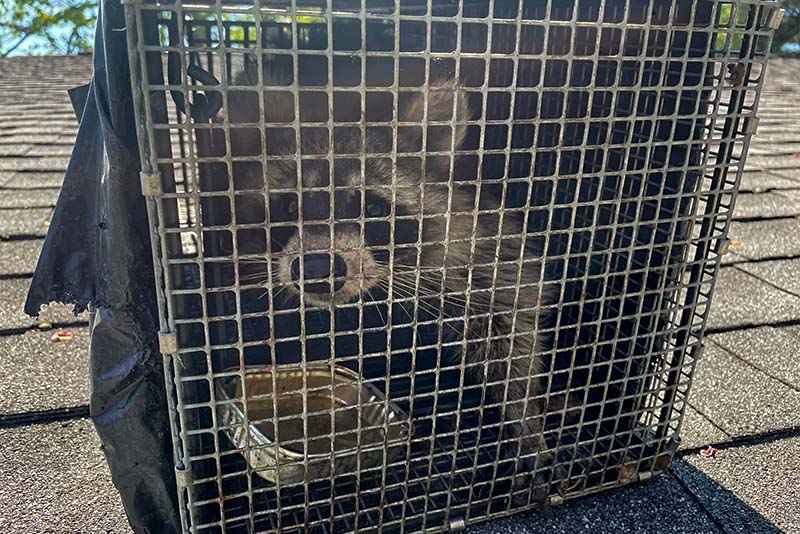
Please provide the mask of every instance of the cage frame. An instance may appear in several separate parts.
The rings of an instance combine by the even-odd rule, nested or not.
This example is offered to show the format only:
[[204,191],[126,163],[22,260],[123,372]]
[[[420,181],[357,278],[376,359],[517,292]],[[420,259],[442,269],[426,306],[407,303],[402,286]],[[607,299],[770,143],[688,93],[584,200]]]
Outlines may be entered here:
[[[659,298],[666,301],[675,300],[669,313],[674,314],[669,331],[657,334],[674,333],[676,340],[662,352],[669,372],[663,377],[663,371],[653,371],[644,378],[650,381],[667,380],[661,391],[666,397],[657,400],[661,402],[656,427],[664,433],[659,438],[659,449],[648,457],[635,459],[632,472],[626,473],[623,466],[617,479],[611,483],[603,483],[564,495],[549,495],[547,502],[555,505],[568,498],[586,495],[638,480],[643,480],[666,470],[678,446],[680,426],[695,364],[701,354],[709,307],[722,255],[727,249],[727,232],[750,138],[757,127],[758,98],[763,81],[770,38],[779,9],[778,3],[768,0],[735,0],[727,1],[709,0],[713,14],[712,21],[705,31],[710,35],[708,46],[709,55],[699,59],[705,66],[712,64],[719,67],[712,77],[715,96],[710,105],[711,113],[704,114],[697,110],[690,117],[694,119],[706,118],[711,120],[708,136],[700,140],[703,144],[701,164],[695,166],[700,173],[698,186],[691,196],[681,191],[674,194],[676,201],[692,196],[698,206],[703,203],[702,216],[695,210],[687,217],[676,216],[670,219],[671,229],[682,223],[690,224],[692,232],[686,241],[687,255],[681,267],[684,271],[680,274],[678,288],[662,286]],[[181,196],[168,191],[162,170],[165,159],[158,154],[158,146],[169,140],[171,121],[167,121],[168,128],[157,128],[156,114],[166,114],[165,104],[147,97],[152,91],[159,92],[166,98],[167,92],[179,92],[188,103],[191,95],[197,93],[198,87],[186,76],[189,66],[184,52],[202,52],[184,44],[161,46],[146,45],[143,13],[158,10],[173,12],[181,19],[179,33],[186,31],[184,13],[193,11],[192,2],[181,2],[156,4],[145,0],[129,0],[125,5],[132,76],[134,112],[137,118],[137,134],[141,152],[142,174],[142,191],[146,198],[156,279],[158,288],[157,295],[160,326],[159,341],[164,360],[164,376],[167,392],[167,408],[171,425],[180,507],[181,521],[187,531],[193,531],[201,521],[198,517],[192,487],[196,483],[187,462],[196,458],[187,442],[186,409],[182,389],[185,385],[180,364],[181,342],[177,333],[180,323],[176,316],[173,299],[181,291],[172,289],[169,267],[177,263],[168,249],[167,237],[170,217],[177,216],[165,208],[164,200]],[[304,55],[320,55],[327,58],[329,82],[325,90],[332,105],[334,88],[332,84],[333,58],[336,54],[333,44],[333,17],[351,18],[360,24],[362,49],[347,54],[361,53],[361,82],[359,87],[343,87],[360,93],[362,111],[366,105],[366,58],[372,56],[397,58],[400,47],[401,26],[403,21],[422,22],[426,25],[427,39],[424,53],[426,89],[430,74],[430,62],[436,55],[431,52],[431,26],[437,22],[446,22],[432,15],[434,1],[429,1],[424,16],[402,15],[400,9],[395,9],[390,15],[369,13],[364,9],[356,13],[335,11],[333,7],[334,0],[325,0],[328,46],[323,50],[301,50]],[[501,88],[489,86],[488,64],[497,54],[491,50],[492,36],[497,20],[493,19],[495,0],[487,0],[489,17],[462,17],[463,4],[459,3],[457,16],[453,19],[457,29],[455,75],[457,80],[462,58],[482,57],[486,62],[484,82],[479,88],[485,107],[488,92],[502,92]],[[220,0],[208,2],[205,10],[201,0],[195,6],[199,11],[213,11],[217,16],[216,23],[219,34],[224,36],[225,30],[221,21],[223,13],[253,15],[260,22],[262,14],[270,9],[269,4],[286,4],[283,9],[275,7],[290,19],[292,41],[291,48],[269,51],[288,53],[292,58],[294,73],[299,72],[298,17],[303,15],[302,1],[274,2],[267,0],[255,0],[250,8],[223,6]],[[520,90],[512,84],[504,90],[512,95],[508,118],[498,121],[508,126],[506,146],[496,151],[482,148],[485,128],[493,123],[484,117],[476,121],[480,123],[481,144],[477,150],[480,169],[483,156],[501,152],[505,157],[502,204],[499,209],[501,225],[506,208],[506,188],[515,181],[509,175],[511,149],[512,125],[529,122],[538,128],[542,122],[539,116],[519,122],[514,116],[514,96]],[[154,51],[160,55],[179,51],[182,76],[179,85],[161,79],[161,83],[152,83],[153,72],[148,72],[147,54]],[[444,521],[434,529],[458,529],[466,525],[535,507],[538,503],[530,503],[520,508],[513,508],[509,505],[499,512],[488,511],[479,516],[461,515],[462,506],[451,516],[451,495],[444,508]],[[367,51],[365,43],[368,21],[392,19],[395,30],[394,52]],[[677,31],[670,22],[662,26],[652,24],[652,10],[646,21],[639,25],[629,23],[627,11],[619,23],[602,22],[595,36],[599,44],[601,29],[619,30],[622,44],[629,29],[641,29],[645,39],[649,38],[651,30]],[[489,29],[484,53],[460,53],[462,26],[471,23],[486,25]],[[569,21],[550,21],[551,7],[559,0],[547,0],[545,18],[531,22],[531,26],[542,25],[569,28],[574,36],[578,28],[590,28],[591,24],[577,20],[577,9],[573,9],[573,15]],[[247,343],[242,341],[242,307],[240,297],[241,288],[238,274],[234,285],[237,307],[232,319],[236,320],[239,335],[234,347],[242,353]],[[628,134],[619,146],[607,142],[602,145],[603,150],[622,149],[629,159],[631,151],[641,147],[651,149],[655,141],[646,139],[640,144],[628,142]],[[296,76],[291,89],[294,95],[294,128],[298,148],[300,142],[300,113],[299,94],[303,89]],[[388,125],[395,129],[403,125],[397,120],[398,62],[394,61],[394,82],[392,88],[395,105],[392,119]],[[252,477],[248,466],[249,517],[245,529],[255,530]],[[513,22],[516,28],[515,51],[519,51],[523,25],[522,6],[525,0],[519,0],[518,13]],[[180,136],[192,136],[195,131],[205,129],[205,125],[196,124],[191,120],[186,120],[178,130]],[[334,126],[340,125],[342,121],[334,121],[332,112],[324,123],[309,122],[302,125],[327,128],[332,141]],[[187,142],[190,153],[168,163],[184,164],[203,161],[192,151],[195,143]],[[198,261],[202,269],[205,261],[200,233],[205,228],[197,219],[193,227],[200,241]],[[263,102],[258,102],[262,115],[259,123],[262,146],[266,145],[264,129],[271,126],[263,117]],[[305,529],[312,520],[309,516],[310,496],[306,489],[303,502]],[[661,202],[666,196],[662,189],[654,195],[638,195],[637,200]],[[196,185],[188,195],[193,197],[195,209],[199,208],[204,193]],[[543,51],[538,54],[543,66],[548,57],[548,32],[545,32]],[[227,198],[231,206],[235,206],[236,192],[230,188],[219,196]],[[568,73],[572,71],[575,58],[571,44],[570,53],[562,57],[568,64]],[[396,138],[391,153],[393,173],[397,170],[397,143]],[[298,149],[294,155],[299,181],[303,159]],[[569,122],[563,112],[554,122],[560,124],[562,140],[565,125]],[[536,89],[540,95],[537,106],[541,106],[544,72],[543,68]],[[204,299],[203,320],[207,338],[209,330],[209,316]],[[229,120],[225,116],[223,126],[226,143],[230,146]],[[655,334],[645,342],[649,345],[648,356],[652,356],[656,343]],[[219,439],[215,437],[214,456],[218,466],[220,461]],[[635,103],[644,90],[640,82],[633,88]],[[742,41],[737,52],[731,48],[735,35],[741,35]],[[233,173],[233,159],[229,153],[224,157],[229,173]],[[455,115],[447,123],[454,138],[457,124]],[[721,17],[721,6],[730,6],[731,11],[726,21]],[[513,57],[515,80],[520,58],[519,52],[514,52]],[[557,205],[554,194],[547,207],[551,217]],[[327,520],[323,517],[315,524],[324,525],[329,521],[332,532],[334,518],[333,514]],[[720,55],[714,41],[721,35],[725,38]],[[224,55],[229,46],[220,38],[218,52]],[[220,84],[228,90],[228,76],[223,69]],[[602,56],[597,48],[591,58],[595,67]],[[686,74],[686,63],[693,59],[685,54],[679,59]],[[479,193],[476,193],[474,223],[478,224],[478,211]],[[227,521],[223,512],[217,526],[225,531]],[[239,371],[240,378],[244,381],[245,364],[243,354]],[[262,45],[256,44],[260,66],[264,52]],[[454,158],[450,157],[450,188],[453,180]],[[572,225],[565,233],[573,232],[577,209],[572,211]],[[255,24],[256,41],[260,43],[261,25]],[[269,309],[270,324],[274,326],[275,312],[271,305]],[[272,89],[262,81],[263,75],[259,74],[259,89]],[[665,45],[660,60],[669,57],[670,47]],[[648,150],[642,169],[648,169],[651,154]],[[452,455],[451,474],[456,473],[456,454]],[[202,281],[199,290],[202,294],[212,293]],[[222,473],[218,473],[217,481],[222,499]],[[226,226],[236,229],[236,215],[232,213],[232,221]],[[518,180],[532,182],[535,178],[532,173]],[[747,20],[739,21],[739,9],[747,13]],[[270,343],[276,343],[274,328],[270,328]],[[576,194],[573,203],[574,209],[582,205]],[[326,155],[330,165],[334,165],[334,153]],[[612,222],[608,227],[614,233],[620,225]],[[380,532],[384,528],[382,515],[376,529]],[[584,297],[579,305],[591,304],[591,298]],[[427,501],[421,517],[426,518],[429,514]],[[261,160],[265,167],[270,158],[262,153]],[[594,174],[601,180],[606,173],[602,169]],[[209,366],[208,373],[211,381],[217,376]],[[406,510],[404,506],[400,526],[402,532]],[[557,88],[566,93],[571,90],[570,85]],[[331,179],[330,200],[332,205],[334,184]],[[278,530],[280,530],[280,501],[278,501]],[[523,209],[526,224],[530,207]],[[466,510],[472,507],[472,495],[471,491]],[[271,285],[267,283],[270,301],[273,297]],[[300,339],[306,337],[302,320]],[[612,89],[612,98],[616,98],[620,89]],[[688,162],[680,168],[687,173],[690,166]],[[472,250],[474,250],[476,238],[473,226]],[[551,231],[544,231],[545,244],[550,236]],[[641,269],[646,274],[650,268],[647,262]],[[607,0],[599,0],[601,13]],[[665,118],[678,118],[677,110]],[[415,285],[419,284],[419,258]],[[478,458],[475,454],[472,472],[476,469]],[[331,328],[329,334],[332,344],[335,332]],[[632,113],[630,123],[634,122],[639,115]],[[426,128],[422,128],[423,146],[425,142]],[[302,195],[298,194],[298,201],[302,212]],[[382,481],[380,491],[382,497],[386,489]],[[264,191],[265,200],[269,201],[269,189]],[[214,435],[219,430],[216,421],[213,425]],[[675,7],[681,0],[675,0],[668,5]],[[676,127],[674,123],[669,137],[673,137]],[[365,331],[360,327],[355,334],[362,335]],[[635,249],[635,240],[631,240],[630,250]],[[530,150],[535,152],[537,146],[535,140]],[[518,268],[518,289],[522,269]],[[362,120],[361,137],[366,135]],[[582,277],[589,279],[588,267]],[[557,333],[561,327],[557,324],[552,330]],[[363,302],[359,300],[359,308],[363,314]],[[458,424],[454,439],[458,440],[459,432]],[[498,260],[495,260],[494,271],[496,277]],[[361,231],[363,236],[364,222],[361,216]],[[577,178],[584,177],[585,173],[577,172]],[[626,9],[634,0],[624,2]],[[365,195],[361,195],[363,213]],[[621,67],[615,75],[623,76]],[[565,147],[557,144],[555,152]],[[582,370],[573,366],[569,372]],[[329,225],[333,242],[333,225]],[[557,182],[561,175],[557,174],[553,181]],[[458,391],[464,389],[462,379]],[[427,92],[423,90],[426,103],[428,98]],[[692,9],[693,17],[697,9],[696,5]],[[617,118],[611,113],[609,121]],[[630,223],[635,229],[637,220]],[[418,325],[415,317],[412,328]],[[482,181],[478,178],[478,191]],[[238,262],[234,252],[234,265]],[[404,489],[408,493],[408,480]],[[584,138],[589,135],[587,126]],[[397,197],[394,188],[391,196]],[[637,269],[627,269],[628,274]],[[437,349],[442,349],[441,339]],[[308,360],[303,356],[303,366]],[[645,62],[637,68],[641,71]],[[437,382],[440,370],[437,366]],[[591,85],[587,90],[597,89]],[[470,290],[465,292],[468,300]],[[429,469],[434,469],[432,460]],[[304,425],[308,423],[304,414]],[[422,123],[427,120],[423,114]],[[571,235],[566,238],[571,243]],[[679,293],[669,293],[674,289]],[[301,266],[301,285],[303,279]]]

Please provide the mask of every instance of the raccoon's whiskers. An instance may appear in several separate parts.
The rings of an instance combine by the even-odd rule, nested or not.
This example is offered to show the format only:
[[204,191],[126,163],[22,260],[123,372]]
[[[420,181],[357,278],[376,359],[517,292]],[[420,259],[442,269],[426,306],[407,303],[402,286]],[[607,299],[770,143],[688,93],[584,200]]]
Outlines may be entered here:
[[398,278],[393,280],[393,284],[398,290],[402,290],[406,292],[408,297],[419,299],[424,297],[433,298],[437,298],[442,295],[438,292],[433,291],[421,284],[418,286],[414,283],[404,280]]
[[[393,290],[392,292],[396,294],[402,298],[406,298],[416,300],[416,295],[414,291],[409,287],[405,287],[397,282],[397,280],[393,280],[391,285]],[[388,294],[390,291],[390,285],[388,280],[381,280],[381,286]]]
[[[410,321],[414,322],[416,313],[414,307],[419,303],[411,296],[411,300],[407,300],[403,302],[396,303],[403,311]],[[423,344],[423,340],[418,330],[415,330],[414,336],[416,340],[419,344]],[[388,281],[384,280],[381,286],[384,290],[388,292]],[[404,299],[405,297],[401,295]]]
[[367,294],[368,294],[373,301],[374,302],[372,304],[375,308],[378,313],[381,320],[384,325],[389,326],[387,321],[384,317],[380,309],[380,305],[379,303],[375,303],[374,301],[377,300],[373,294],[372,293],[370,289],[366,289]]
[[[415,298],[415,295],[407,291],[408,290],[398,286],[395,289],[399,295],[415,299],[413,304],[434,317],[442,320],[455,317],[450,316],[444,308],[438,308],[424,301],[419,298]],[[442,323],[447,326],[457,334],[459,335],[462,333],[449,323]],[[413,318],[409,313],[409,318],[413,320]]]
[[[285,291],[288,286],[289,285],[284,285],[279,288],[277,292],[273,293],[272,299],[274,301]],[[267,288],[258,298],[259,300],[268,295],[269,293],[269,289]]]
[[[254,273],[246,275],[239,277],[240,282],[253,282],[259,284],[265,282],[269,279],[267,273]],[[274,276],[272,280],[274,281]]]
[[[412,302],[408,302],[411,306],[415,306],[436,318],[446,318],[442,313],[431,305],[414,297],[411,293],[404,292],[401,288],[395,288],[398,295],[402,297],[412,299]],[[414,317],[408,309],[403,306],[403,308],[406,312],[410,320],[414,321]]]
[[474,298],[470,298],[468,303],[466,296],[461,294],[444,294],[445,301],[449,301],[462,307],[466,307],[469,303],[469,308],[478,311],[490,312],[491,308],[491,305]]
[[[400,287],[413,290],[420,296],[438,298],[442,299],[444,303],[448,303],[462,308],[466,307],[467,298],[461,294],[445,293],[439,289],[439,284],[433,284],[434,287],[429,287],[421,282],[417,289],[416,282],[412,282],[401,277],[397,277],[392,281]],[[469,308],[478,311],[488,311],[489,307],[488,304],[479,301],[475,299],[471,299]],[[428,281],[421,279],[420,282]]]
[[[447,292],[441,289],[441,281],[421,274],[420,277],[419,291],[420,295],[435,297],[443,297],[445,303],[449,303],[461,307],[466,307],[467,299],[465,293],[453,292]],[[479,298],[469,298],[469,309],[477,311],[489,312],[491,307],[489,303],[481,301]],[[400,284],[411,282],[416,287],[416,280],[412,281],[404,278],[404,273],[395,277],[394,281]]]
[[392,287],[398,291],[396,292],[403,294],[403,296],[417,300],[421,297],[428,296],[434,296],[430,292],[426,292],[424,287],[420,285],[419,288],[416,284],[396,278],[392,282]]
[[239,276],[240,283],[260,285],[268,281],[274,284],[279,280],[277,269],[277,263],[274,259],[271,263],[272,267],[271,271],[271,275],[269,267],[270,261],[265,258],[238,258],[238,262],[248,267],[261,265],[265,267],[263,271],[249,272]]
[[[395,303],[405,312],[409,320],[413,321],[414,319],[410,312],[406,306],[406,302]],[[379,281],[378,286],[389,294],[390,293],[389,288],[389,284],[388,280],[384,280]]]

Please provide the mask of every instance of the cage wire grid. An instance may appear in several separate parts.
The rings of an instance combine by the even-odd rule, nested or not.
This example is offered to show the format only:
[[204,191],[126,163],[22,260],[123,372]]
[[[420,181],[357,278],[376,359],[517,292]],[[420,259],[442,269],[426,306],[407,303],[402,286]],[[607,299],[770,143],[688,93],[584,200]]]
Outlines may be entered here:
[[[776,1],[515,0],[445,1],[263,0],[157,2],[134,0],[125,3],[138,131],[157,282],[161,340],[182,523],[186,532],[442,531],[641,480],[666,470],[678,445],[681,421],[705,326],[731,212],[756,116],[771,35],[780,17]],[[385,249],[385,292],[372,295],[363,254]],[[461,357],[475,347],[508,343],[499,378],[491,374],[492,360]],[[541,440],[528,449],[509,407],[519,403]],[[327,275],[309,278],[305,264],[308,251],[328,254]],[[335,274],[337,254],[357,253],[358,276]],[[312,405],[312,399],[346,390],[356,396],[349,405]],[[446,280],[459,278],[452,258],[468,250],[462,287],[450,291]],[[354,299],[334,303],[334,287],[344,281],[358,284]],[[358,227],[350,251],[339,247],[337,226]],[[321,250],[307,244],[306,226],[324,227]],[[339,217],[337,199],[345,191],[355,215]],[[431,180],[405,184],[408,162]],[[383,212],[369,215],[368,195],[383,195]],[[287,258],[301,255],[295,280],[286,281]],[[405,279],[393,267],[411,251],[414,256]],[[328,286],[328,303],[320,301],[307,280]],[[288,416],[280,404],[293,393],[300,404]],[[441,247],[435,266],[422,262],[429,247]],[[242,116],[236,100],[247,99],[255,118]],[[255,151],[236,146],[243,136],[255,137]],[[416,211],[399,209],[414,188]],[[417,115],[407,117],[403,107],[421,99]],[[441,223],[440,238],[426,236],[425,227]],[[294,180],[274,180],[271,169],[285,170]],[[417,229],[409,240],[397,229],[406,223]],[[255,217],[243,207],[254,202],[264,207]],[[356,178],[337,184],[337,168]],[[448,93],[445,117],[434,106]],[[323,198],[324,214],[307,215]],[[377,224],[384,240],[370,245]],[[414,132],[414,147],[403,145],[407,132]],[[508,397],[523,382],[523,399]],[[387,176],[383,184],[373,178],[377,167]],[[433,278],[441,289],[426,293]],[[289,305],[280,296],[296,291]]]

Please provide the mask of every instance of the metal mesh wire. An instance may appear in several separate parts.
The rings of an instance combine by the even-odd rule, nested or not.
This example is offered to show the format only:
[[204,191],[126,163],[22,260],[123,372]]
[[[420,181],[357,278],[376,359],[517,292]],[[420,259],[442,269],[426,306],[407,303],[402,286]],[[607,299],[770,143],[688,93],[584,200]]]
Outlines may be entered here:
[[732,207],[756,113],[777,5],[771,1],[515,0],[462,1],[386,0],[127,2],[126,7],[142,159],[157,276],[167,388],[184,530],[195,532],[313,531],[317,532],[445,530],[640,480],[666,470],[675,449]]

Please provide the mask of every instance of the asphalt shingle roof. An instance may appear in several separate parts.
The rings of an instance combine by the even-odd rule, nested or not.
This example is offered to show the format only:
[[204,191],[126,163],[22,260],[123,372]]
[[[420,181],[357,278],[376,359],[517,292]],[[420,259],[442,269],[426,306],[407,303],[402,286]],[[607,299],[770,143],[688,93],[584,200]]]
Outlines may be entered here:
[[[761,121],[741,183],[741,194],[730,228],[730,238],[739,242],[725,258],[711,312],[711,335],[698,368],[683,428],[683,449],[668,474],[648,482],[570,502],[545,512],[529,513],[469,529],[473,533],[595,532],[739,532],[800,531],[800,415],[800,238],[800,71],[800,61],[772,60],[759,113]],[[66,89],[89,80],[91,58],[85,56],[0,59],[0,377],[0,448],[4,456],[0,479],[0,532],[126,532],[127,524],[90,420],[81,417],[89,398],[86,317],[73,317],[66,308],[57,306],[44,311],[39,322],[24,315],[21,308],[77,130]],[[45,320],[60,322],[75,333],[73,341],[54,343],[36,324]],[[696,451],[710,443],[720,447],[715,458],[703,458]],[[63,421],[65,410],[74,415]]]
[[71,306],[57,305],[50,305],[42,310],[37,320],[25,314],[23,308],[30,282],[28,278],[14,278],[5,280],[0,279],[0,314],[2,318],[2,329],[11,329],[32,328],[40,322],[46,322],[62,324],[77,323],[86,320],[85,314],[79,319],[73,314]]
[[800,298],[775,287],[740,269],[738,265],[734,267],[726,267],[721,269],[712,305],[713,312],[709,318],[709,328],[713,330],[736,328],[746,325],[756,325],[789,321],[797,318],[800,307]]
[[800,390],[800,364],[798,364],[798,340],[800,340],[800,326],[764,326],[766,327],[738,330],[708,337],[711,341],[754,367],[797,390]]
[[739,532],[743,534],[762,533],[778,530],[789,533],[800,532],[800,454],[800,438],[794,437],[758,443],[745,447],[724,449],[711,460],[697,455],[687,456],[683,461],[674,463],[671,470],[697,498],[704,508],[726,532]]
[[37,239],[32,240],[20,241],[0,241],[0,272],[7,277],[21,275],[25,275],[30,276],[34,271],[42,245],[42,241]]
[[3,503],[0,513],[0,531],[7,533],[122,533],[130,531],[101,450],[99,440],[90,421],[86,419],[34,425],[16,428],[0,428],[0,449],[4,454],[3,467],[0,476],[0,499]]
[[732,262],[759,260],[764,260],[774,258],[792,258],[800,256],[800,240],[797,233],[800,228],[800,222],[796,219],[768,219],[763,221],[743,222],[733,221],[730,226],[729,235],[730,239],[741,243],[738,247],[731,249],[731,253],[727,257]]
[[0,383],[0,414],[17,414],[85,405],[88,401],[89,381],[89,333],[87,327],[70,328],[74,337],[72,341],[55,342],[50,339],[55,330],[47,331],[35,330],[16,335],[0,337],[0,376],[5,377]]
[[791,178],[777,173],[767,173],[760,169],[745,169],[742,175],[740,187],[740,191],[745,192],[762,192],[768,190],[774,190],[791,189],[800,187],[800,181]]

